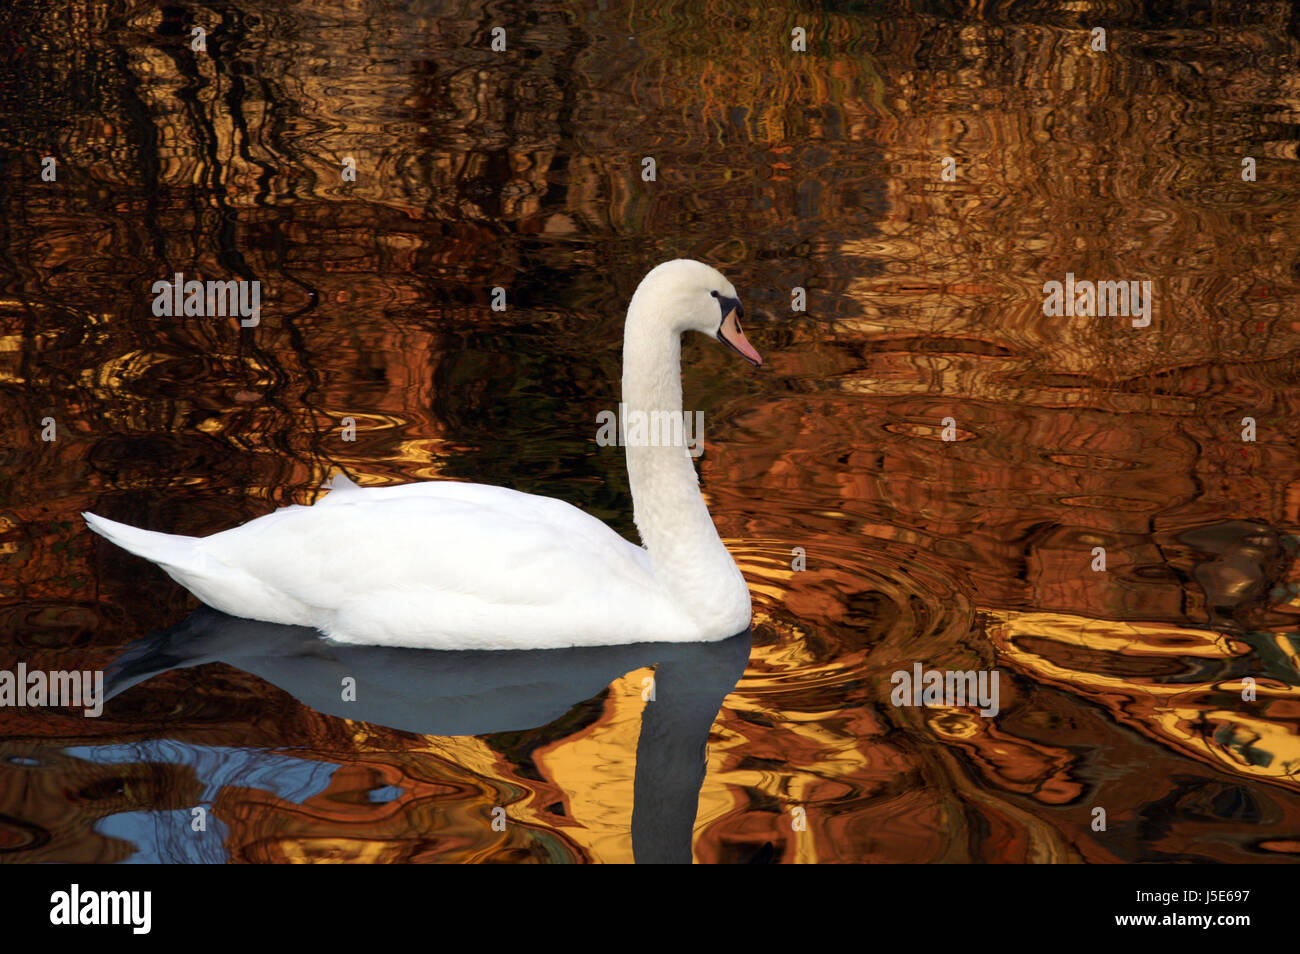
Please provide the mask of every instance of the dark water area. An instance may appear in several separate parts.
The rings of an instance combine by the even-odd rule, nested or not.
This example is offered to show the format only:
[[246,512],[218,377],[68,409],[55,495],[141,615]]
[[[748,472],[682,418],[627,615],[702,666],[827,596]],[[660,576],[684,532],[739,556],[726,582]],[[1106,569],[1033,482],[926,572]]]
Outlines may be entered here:
[[[0,20],[0,670],[108,668],[112,695],[98,719],[60,708],[0,708],[0,860],[7,862],[278,861],[799,862],[1286,862],[1300,858],[1300,311],[1300,11],[1283,2],[884,2],[832,5],[695,2],[16,2]],[[291,503],[311,503],[336,470],[368,486],[444,478],[496,484],[568,500],[636,540],[623,450],[596,444],[596,414],[617,405],[626,302],[648,269],[675,256],[709,261],[737,286],[762,370],[703,339],[683,341],[685,404],[706,414],[700,487],[755,600],[752,632],[720,645],[449,655],[336,646],[308,632],[208,612],[160,571],[88,532],[81,511],[165,532],[206,536]],[[1000,672],[999,711],[892,705],[892,674],[914,668]],[[260,280],[261,320],[155,315],[153,283],[185,278]],[[1123,315],[1045,315],[1044,284],[1077,280],[1150,282],[1150,324]],[[375,694],[339,705],[339,679],[362,673]],[[668,710],[645,697],[650,676],[690,703]],[[196,805],[210,820],[201,838],[189,826]]]

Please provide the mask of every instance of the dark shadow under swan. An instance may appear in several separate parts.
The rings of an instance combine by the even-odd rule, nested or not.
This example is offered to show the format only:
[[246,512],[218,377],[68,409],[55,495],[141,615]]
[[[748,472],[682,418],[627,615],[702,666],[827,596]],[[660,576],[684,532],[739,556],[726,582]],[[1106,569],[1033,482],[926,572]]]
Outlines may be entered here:
[[[344,644],[331,641],[314,629],[242,619],[203,606],[180,623],[132,643],[108,668],[104,694],[107,701],[160,673],[221,661],[271,682],[317,712],[425,735],[478,735],[535,728],[550,723],[630,671],[655,665],[654,699],[645,705],[637,750],[632,831],[634,855],[638,863],[690,863],[698,796],[706,771],[705,751],[709,733],[723,700],[742,675],[752,646],[750,630],[720,641],[695,643],[637,643],[548,650],[429,650]],[[355,678],[355,701],[342,700],[342,678]]]

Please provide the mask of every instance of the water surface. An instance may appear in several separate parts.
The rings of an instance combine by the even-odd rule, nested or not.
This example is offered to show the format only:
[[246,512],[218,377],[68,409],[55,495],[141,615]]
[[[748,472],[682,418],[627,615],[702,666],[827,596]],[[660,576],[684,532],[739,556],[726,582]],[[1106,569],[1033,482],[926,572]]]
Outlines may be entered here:
[[[1282,3],[1129,4],[878,2],[829,11],[792,3],[221,2],[17,2],[4,13],[0,118],[0,668],[142,667],[96,720],[54,709],[0,713],[0,848],[6,861],[623,861],[682,851],[683,807],[695,800],[693,857],[703,862],[1288,861],[1300,853],[1299,457],[1295,449],[1300,322],[1298,17]],[[701,688],[722,698],[710,725],[657,725],[644,685],[681,656],[623,652],[573,660],[555,684],[582,693],[494,723],[502,698],[441,710],[410,667],[367,652],[343,662],[303,632],[203,643],[215,622],[161,572],[93,537],[77,517],[83,509],[152,529],[204,535],[316,495],[336,469],[369,486],[439,478],[499,484],[570,500],[634,539],[622,452],[595,445],[596,413],[617,406],[622,319],[630,293],[650,266],[679,255],[715,263],[739,289],[763,370],[702,339],[684,344],[686,407],[705,412],[704,495],[755,596],[748,661]],[[176,274],[262,281],[261,324],[153,315],[151,284]],[[1115,317],[1045,318],[1042,285],[1069,273],[1092,280],[1150,280],[1156,304],[1149,328]],[[890,675],[923,667],[1001,672],[1000,712],[893,707]],[[300,680],[366,665],[403,683],[347,716]],[[634,823],[650,802],[667,807],[658,829]],[[203,838],[187,827],[195,805],[210,812]],[[707,737],[703,780],[686,770]],[[58,159],[57,182],[41,182],[42,157]],[[1107,51],[1091,50],[1089,29],[1107,27]],[[807,29],[807,53],[789,50],[795,25]],[[491,26],[507,28],[507,51],[491,50]],[[193,26],[207,28],[207,52],[190,49]],[[508,289],[507,311],[490,308],[494,286]]]

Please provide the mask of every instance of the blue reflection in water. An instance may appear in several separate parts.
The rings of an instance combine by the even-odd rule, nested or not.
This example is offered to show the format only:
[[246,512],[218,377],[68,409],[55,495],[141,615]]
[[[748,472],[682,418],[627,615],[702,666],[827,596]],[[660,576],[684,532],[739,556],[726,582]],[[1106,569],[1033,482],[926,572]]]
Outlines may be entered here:
[[307,760],[263,749],[197,745],[170,739],[153,739],[134,743],[64,748],[65,754],[98,765],[156,763],[184,765],[192,768],[204,791],[194,807],[206,808],[205,830],[194,831],[192,809],[120,812],[100,820],[95,826],[96,833],[131,843],[137,850],[125,863],[222,863],[228,860],[226,845],[228,829],[211,811],[221,789],[227,786],[262,789],[285,801],[300,804],[326,790],[338,763]]

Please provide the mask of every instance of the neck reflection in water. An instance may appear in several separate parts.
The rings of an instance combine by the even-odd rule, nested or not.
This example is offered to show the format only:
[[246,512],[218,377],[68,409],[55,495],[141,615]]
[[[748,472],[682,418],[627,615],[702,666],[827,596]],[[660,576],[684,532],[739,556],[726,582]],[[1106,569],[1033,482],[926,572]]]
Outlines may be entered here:
[[[698,798],[705,774],[707,737],[724,698],[734,688],[744,670],[751,648],[750,630],[713,643],[647,643],[544,650],[443,651],[337,644],[308,627],[282,625],[238,618],[204,607],[177,624],[130,645],[108,670],[105,687],[107,701],[162,672],[219,662],[228,664],[274,684],[317,712],[423,735],[462,736],[531,729],[551,723],[628,672],[655,665],[654,697],[645,704],[637,748],[632,829],[633,852],[637,863],[690,863]],[[355,701],[342,701],[341,680],[348,675],[356,680]]]

